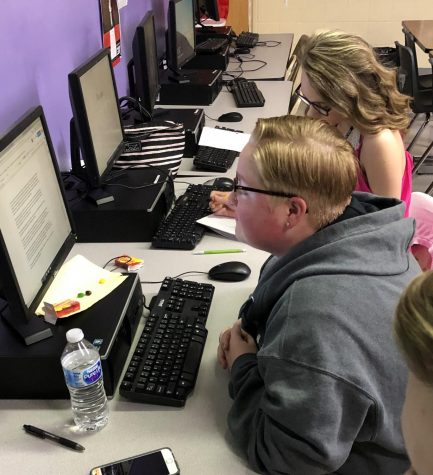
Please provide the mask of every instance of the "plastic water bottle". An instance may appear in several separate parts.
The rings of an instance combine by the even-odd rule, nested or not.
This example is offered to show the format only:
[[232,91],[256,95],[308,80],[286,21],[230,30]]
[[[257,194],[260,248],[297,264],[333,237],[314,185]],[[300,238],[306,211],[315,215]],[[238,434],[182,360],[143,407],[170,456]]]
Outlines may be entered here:
[[83,330],[76,328],[70,330],[66,333],[67,343],[61,357],[61,362],[66,381],[71,397],[71,405],[75,423],[82,431],[96,431],[101,429],[108,423],[108,409],[107,400],[103,384],[102,368],[98,350],[84,338]]

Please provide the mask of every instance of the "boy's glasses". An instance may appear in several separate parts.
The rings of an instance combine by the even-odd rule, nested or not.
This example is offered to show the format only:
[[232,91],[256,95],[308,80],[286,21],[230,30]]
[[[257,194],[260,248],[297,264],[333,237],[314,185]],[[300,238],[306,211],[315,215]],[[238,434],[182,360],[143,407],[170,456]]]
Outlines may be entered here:
[[308,106],[313,108],[315,110],[320,114],[324,116],[328,116],[330,111],[331,111],[331,107],[325,106],[317,102],[310,101],[308,98],[303,95],[300,89],[299,85],[295,91],[295,93],[300,100]]
[[236,192],[237,190],[241,190],[246,191],[258,193],[274,196],[280,197],[291,198],[298,196],[299,195],[287,193],[275,191],[259,189],[245,186],[239,185],[238,178],[236,177],[232,180],[233,182],[233,187],[231,191]]

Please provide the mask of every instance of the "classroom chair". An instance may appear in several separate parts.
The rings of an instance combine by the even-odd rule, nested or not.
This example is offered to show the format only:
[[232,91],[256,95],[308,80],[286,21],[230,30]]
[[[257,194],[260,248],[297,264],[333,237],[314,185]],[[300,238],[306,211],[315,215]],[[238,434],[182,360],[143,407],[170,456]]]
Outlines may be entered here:
[[[395,43],[398,52],[400,65],[398,69],[398,87],[400,92],[412,97],[410,105],[413,112],[417,114],[421,113],[425,114],[425,119],[407,148],[409,152],[429,122],[433,111],[433,89],[420,88],[419,77],[414,55],[410,47],[403,45],[396,41]],[[416,174],[419,169],[427,158],[430,151],[433,146],[433,141],[423,154],[417,161],[413,169],[413,174]]]

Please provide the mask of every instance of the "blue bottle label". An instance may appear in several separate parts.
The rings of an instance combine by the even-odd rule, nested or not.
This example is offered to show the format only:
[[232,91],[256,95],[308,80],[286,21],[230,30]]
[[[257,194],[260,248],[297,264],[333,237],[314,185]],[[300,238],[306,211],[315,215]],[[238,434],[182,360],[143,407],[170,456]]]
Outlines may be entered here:
[[78,388],[86,387],[95,383],[102,378],[102,369],[100,359],[95,364],[81,371],[75,371],[71,370],[63,369],[67,385],[71,387]]

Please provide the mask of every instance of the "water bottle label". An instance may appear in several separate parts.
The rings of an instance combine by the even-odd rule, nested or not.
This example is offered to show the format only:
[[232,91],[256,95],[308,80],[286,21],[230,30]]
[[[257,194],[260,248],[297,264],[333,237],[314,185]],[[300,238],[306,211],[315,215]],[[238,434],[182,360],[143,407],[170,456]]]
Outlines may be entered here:
[[79,388],[85,387],[95,383],[102,378],[102,369],[100,359],[94,365],[81,371],[76,371],[64,369],[64,373],[66,382],[68,386],[72,387]]

